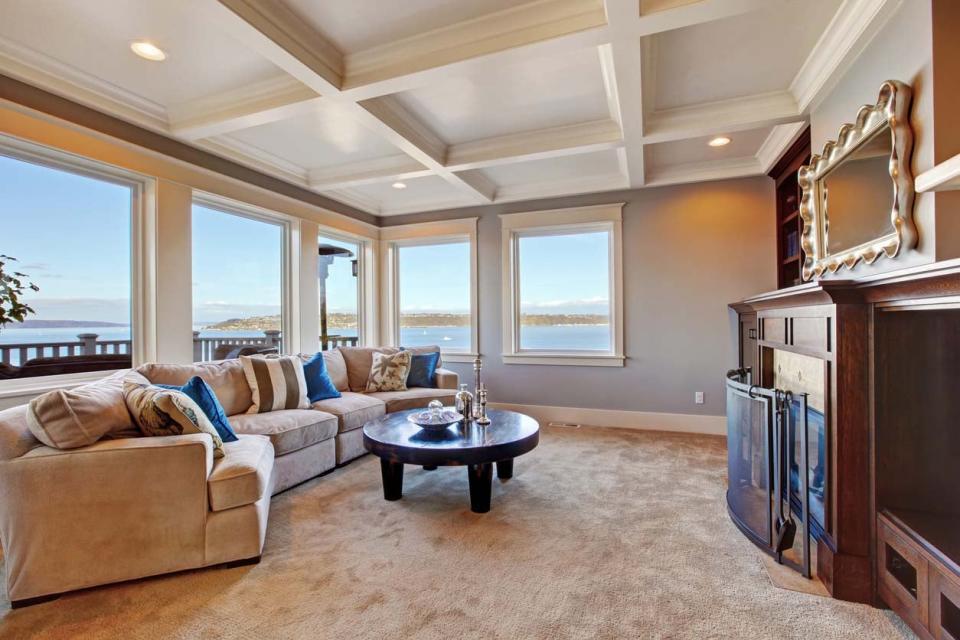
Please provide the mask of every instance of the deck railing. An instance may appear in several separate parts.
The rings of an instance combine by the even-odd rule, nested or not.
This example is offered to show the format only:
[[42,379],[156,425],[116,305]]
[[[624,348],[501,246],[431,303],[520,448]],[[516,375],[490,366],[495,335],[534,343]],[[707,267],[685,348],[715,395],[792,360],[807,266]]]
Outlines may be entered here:
[[[98,340],[98,334],[84,333],[77,335],[77,340],[71,341],[21,343],[11,344],[0,344],[0,363],[13,366],[20,366],[29,360],[37,358],[57,358],[69,356],[109,354],[131,354],[132,340]],[[280,330],[267,330],[262,337],[201,337],[197,331],[193,332],[193,352],[195,361],[213,360],[217,347],[224,345],[248,345],[261,346],[265,349],[276,348],[278,352],[282,351],[282,340]],[[355,346],[359,343],[356,336],[328,336],[327,343],[320,346],[324,350],[344,346]]]

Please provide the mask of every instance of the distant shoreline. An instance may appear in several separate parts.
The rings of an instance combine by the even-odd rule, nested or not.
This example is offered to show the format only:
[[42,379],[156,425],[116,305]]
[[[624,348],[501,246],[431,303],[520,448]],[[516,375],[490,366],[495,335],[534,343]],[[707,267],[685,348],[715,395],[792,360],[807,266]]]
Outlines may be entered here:
[[85,328],[98,327],[129,327],[129,323],[120,323],[101,321],[54,320],[47,320],[29,319],[19,323],[13,323],[3,327],[4,330],[21,329]]
[[[521,326],[603,326],[609,324],[609,316],[600,314],[521,314]],[[469,314],[455,314],[432,313],[428,314],[403,314],[400,318],[400,328],[469,327],[471,323]],[[280,315],[230,319],[205,326],[204,330],[239,331],[248,330],[253,331],[280,330]],[[355,314],[331,313],[328,317],[328,328],[332,330],[353,328],[357,326],[357,318]]]

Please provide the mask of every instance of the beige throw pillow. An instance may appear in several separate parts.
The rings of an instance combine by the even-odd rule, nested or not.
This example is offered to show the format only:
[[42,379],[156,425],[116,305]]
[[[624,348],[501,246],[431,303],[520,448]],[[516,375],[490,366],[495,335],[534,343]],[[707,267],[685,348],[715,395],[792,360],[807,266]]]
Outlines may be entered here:
[[406,382],[410,367],[411,355],[409,351],[401,351],[393,354],[374,353],[372,357],[372,365],[366,387],[366,392],[387,391],[402,391],[407,389]]
[[127,381],[124,385],[124,396],[128,410],[143,434],[147,436],[166,436],[196,433],[210,434],[213,440],[215,458],[221,458],[224,454],[222,439],[210,421],[197,404],[185,394],[179,391]]
[[289,409],[306,409],[310,407],[303,367],[303,361],[297,356],[268,357],[260,356],[240,356],[246,379],[252,394],[253,404],[246,413],[261,413]]
[[67,390],[59,389],[45,393],[30,401],[27,413],[28,427],[32,434],[45,445],[59,449],[69,449],[92,445],[107,434],[129,431],[132,426],[131,418],[124,403],[124,397],[119,378],[115,373],[104,380]]

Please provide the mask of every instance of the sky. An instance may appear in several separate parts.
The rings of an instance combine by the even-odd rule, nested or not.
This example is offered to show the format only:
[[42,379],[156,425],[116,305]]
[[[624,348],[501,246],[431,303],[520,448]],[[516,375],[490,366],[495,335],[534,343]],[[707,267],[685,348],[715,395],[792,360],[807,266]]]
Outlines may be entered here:
[[[101,321],[129,323],[131,263],[130,191],[128,187],[0,156],[0,253],[18,258],[17,267],[42,289],[24,297],[37,310],[36,319]],[[233,318],[280,313],[282,227],[196,205],[193,210],[193,315],[195,325]],[[607,237],[603,232],[565,236],[528,237],[520,240],[521,308],[524,313],[606,313],[608,296]],[[401,311],[405,313],[430,312],[466,313],[469,308],[469,244],[458,243],[400,248]],[[357,306],[357,280],[352,276],[350,259],[335,259],[327,283],[329,311],[355,313]],[[321,241],[357,250],[356,245],[321,237]]]

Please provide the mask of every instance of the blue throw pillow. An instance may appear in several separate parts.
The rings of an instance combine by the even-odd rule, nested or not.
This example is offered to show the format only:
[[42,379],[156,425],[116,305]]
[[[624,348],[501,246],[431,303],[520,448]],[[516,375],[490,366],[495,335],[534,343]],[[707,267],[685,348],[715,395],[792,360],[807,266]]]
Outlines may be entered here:
[[307,395],[310,402],[312,403],[327,399],[340,398],[341,394],[337,389],[327,371],[324,358],[322,352],[318,352],[307,361],[303,366],[307,389]]
[[224,443],[239,440],[229,423],[222,406],[214,392],[206,382],[198,376],[193,376],[183,386],[169,385],[154,385],[162,388],[180,391],[189,397],[197,404],[213,425]]
[[413,387],[436,388],[435,373],[439,363],[440,355],[439,351],[422,354],[412,354],[410,369],[407,379],[407,387]]

